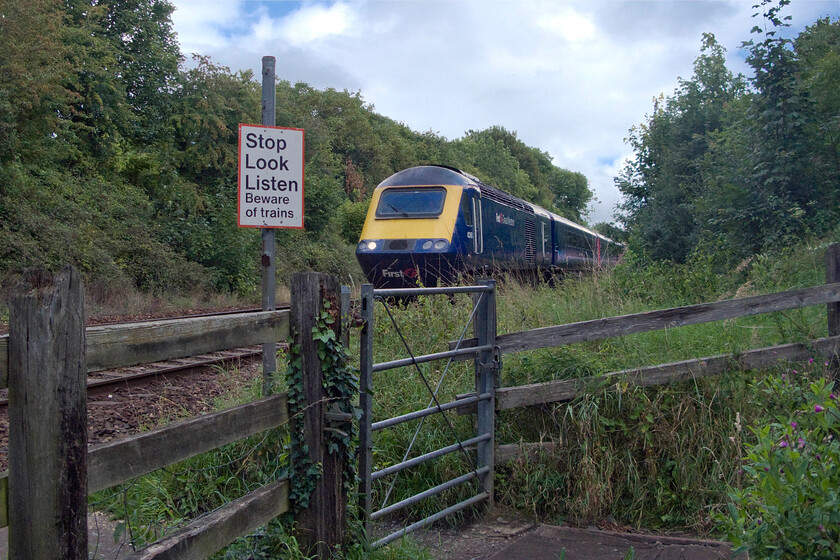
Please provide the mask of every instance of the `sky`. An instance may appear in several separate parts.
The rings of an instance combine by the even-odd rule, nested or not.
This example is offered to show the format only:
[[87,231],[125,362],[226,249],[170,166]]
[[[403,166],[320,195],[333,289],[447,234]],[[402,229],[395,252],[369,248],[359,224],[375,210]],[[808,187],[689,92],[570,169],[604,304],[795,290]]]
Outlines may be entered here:
[[[732,72],[750,74],[741,45],[755,25],[764,26],[762,19],[751,17],[759,0],[610,0],[606,1],[518,0],[361,0],[357,1],[171,0],[176,9],[171,18],[184,55],[203,54],[234,71],[252,69],[259,79],[262,56],[275,56],[277,78],[295,83],[301,81],[319,89],[331,88],[359,92],[374,111],[420,132],[431,131],[453,141],[470,131],[502,125],[526,144],[549,154],[557,166],[585,174],[596,198],[589,206],[589,223],[612,221],[620,195],[613,182],[632,152],[625,141],[631,128],[644,122],[659,94],[672,95],[682,79],[692,79],[693,63],[700,52],[703,33],[712,33],[727,52],[727,63]],[[787,35],[794,36],[821,17],[840,17],[840,1],[794,0],[782,13],[792,17]]]

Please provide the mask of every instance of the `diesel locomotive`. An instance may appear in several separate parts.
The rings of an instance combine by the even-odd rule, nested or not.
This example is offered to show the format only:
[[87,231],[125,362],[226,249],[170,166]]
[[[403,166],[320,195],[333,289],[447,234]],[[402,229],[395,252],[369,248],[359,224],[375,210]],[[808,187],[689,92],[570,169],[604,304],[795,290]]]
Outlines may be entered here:
[[620,255],[623,246],[593,231],[526,201],[483,183],[475,177],[458,169],[443,166],[429,165],[406,169],[388,177],[375,188],[356,252],[357,258],[368,280],[378,288],[403,288],[453,283],[463,273],[507,272],[527,278],[573,270],[585,270],[612,264]]

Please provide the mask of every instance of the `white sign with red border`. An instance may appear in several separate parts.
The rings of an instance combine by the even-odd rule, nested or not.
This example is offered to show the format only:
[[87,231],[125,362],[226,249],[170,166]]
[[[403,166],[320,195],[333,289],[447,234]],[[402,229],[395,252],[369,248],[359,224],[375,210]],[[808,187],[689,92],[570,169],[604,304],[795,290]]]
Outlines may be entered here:
[[277,228],[303,228],[304,190],[304,129],[239,124],[238,225],[242,227]]

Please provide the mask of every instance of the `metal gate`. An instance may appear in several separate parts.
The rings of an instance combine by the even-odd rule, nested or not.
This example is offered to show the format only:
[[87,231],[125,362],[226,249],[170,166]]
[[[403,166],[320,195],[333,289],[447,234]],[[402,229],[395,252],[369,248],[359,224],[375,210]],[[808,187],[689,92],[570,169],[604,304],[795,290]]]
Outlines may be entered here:
[[[483,501],[493,502],[494,458],[494,394],[499,367],[498,353],[495,348],[496,324],[495,281],[485,280],[474,286],[438,288],[392,289],[375,289],[369,284],[363,285],[361,305],[364,322],[361,338],[360,367],[360,405],[361,409],[359,459],[360,497],[366,528],[369,522],[417,503],[424,499],[473,480],[477,480],[479,488],[475,495],[373,542],[374,547],[382,546],[458,511]],[[406,343],[409,358],[375,364],[373,358],[374,306],[377,300],[387,305],[387,298],[421,295],[449,295],[469,292],[473,299],[473,310],[455,349],[415,357]],[[410,421],[421,420],[415,435],[415,440],[422,425],[422,419],[433,414],[443,415],[454,439],[452,444],[436,450],[427,450],[421,455],[407,459],[414,441],[410,443],[402,462],[377,471],[372,471],[372,433]],[[462,452],[470,462],[472,471],[388,506],[374,510],[372,500],[372,482],[395,474],[453,452]],[[405,366],[414,367],[430,393],[430,401],[427,408],[394,417],[373,422],[372,407],[375,396],[374,373]],[[417,365],[438,360],[451,360],[473,355],[475,368],[475,395],[444,404],[438,403],[437,392],[429,383]],[[445,412],[466,405],[477,406],[477,433],[474,437],[460,441]],[[471,322],[478,344],[468,348],[460,347]],[[398,326],[389,310],[389,316],[398,330]]]

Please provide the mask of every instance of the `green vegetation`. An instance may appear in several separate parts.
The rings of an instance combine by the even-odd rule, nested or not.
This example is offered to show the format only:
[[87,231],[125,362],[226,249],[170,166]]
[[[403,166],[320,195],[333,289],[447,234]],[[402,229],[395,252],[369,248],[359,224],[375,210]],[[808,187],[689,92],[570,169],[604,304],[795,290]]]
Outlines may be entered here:
[[[552,442],[556,447],[535,463],[519,462],[497,470],[497,500],[502,504],[551,522],[566,521],[586,524],[609,518],[631,526],[721,534],[714,515],[726,511],[730,490],[743,483],[742,469],[745,446],[756,441],[749,427],[759,428],[777,421],[778,410],[764,388],[782,375],[803,388],[829,374],[821,358],[810,364],[743,373],[734,370],[722,376],[652,388],[594,382],[586,394],[569,403],[501,412],[497,427],[497,443]],[[783,251],[760,255],[726,277],[709,273],[708,258],[677,266],[661,266],[633,256],[612,271],[588,278],[567,280],[560,288],[528,287],[503,281],[498,298],[499,333],[714,300],[817,285],[824,281],[824,243],[813,242]],[[505,356],[501,385],[510,386],[577,377],[595,376],[628,368],[746,350],[789,342],[799,342],[826,335],[825,310],[821,306]],[[414,305],[392,311],[414,355],[437,351],[458,337],[470,311],[468,301],[420,298]],[[415,368],[375,374],[375,417],[379,419],[427,406],[430,397]],[[468,471],[470,464],[454,453],[433,466],[415,468],[399,478],[388,504]],[[374,461],[379,469],[399,461],[416,430],[416,423],[376,433]],[[377,314],[376,362],[407,356],[401,339],[382,308]],[[472,366],[459,365],[450,367],[439,397],[442,403],[473,389]],[[427,450],[453,442],[448,426],[438,419],[426,419],[415,448]],[[470,495],[467,488],[411,511],[413,520]],[[459,416],[453,422],[460,437],[474,435],[473,419]],[[421,367],[434,387],[445,365]],[[391,480],[376,488],[375,503],[382,504]]]
[[[225,303],[256,295],[259,233],[235,227],[237,125],[259,122],[260,87],[251,72],[234,72],[201,56],[186,64],[171,27],[172,5],[165,0],[0,0],[0,302],[24,267],[76,265],[86,277],[90,308],[120,312],[202,299]],[[706,34],[693,73],[671,96],[660,96],[646,122],[630,131],[629,142],[635,154],[615,182],[624,195],[620,229],[605,223],[596,227],[609,236],[630,241],[623,263],[613,270],[549,286],[524,286],[502,279],[498,299],[499,333],[822,284],[823,250],[840,235],[840,20],[820,19],[793,39],[783,38],[787,0],[762,0],[760,14],[766,24],[747,45],[753,77],[733,75],[713,34]],[[568,404],[503,412],[498,422],[498,443],[549,441],[556,445],[538,460],[498,468],[498,502],[547,521],[591,522],[610,517],[627,525],[726,534],[759,558],[837,555],[837,408],[823,360],[809,364],[647,388],[595,382],[587,393]],[[433,133],[418,133],[373,111],[360,94],[280,81],[276,86],[277,125],[306,129],[306,230],[278,232],[278,278],[284,283],[294,271],[314,268],[358,285],[362,277],[353,255],[371,192],[379,181],[399,169],[430,162],[455,166],[574,220],[580,220],[591,197],[584,175],[553,166],[550,156],[496,126],[449,141]],[[827,334],[824,310],[816,307],[506,356],[501,383],[506,386],[602,374],[628,368],[812,339]],[[94,502],[118,514],[138,544],[150,542],[179,524],[287,473],[289,432],[278,430],[193,459],[97,496]],[[376,361],[393,359],[440,350],[461,336],[471,309],[466,297],[420,299],[407,305],[389,307],[400,329],[392,325],[387,310],[377,305]],[[444,402],[473,389],[473,368],[457,362],[384,372],[375,377],[375,416],[381,418],[428,406],[429,397],[420,373],[435,387],[445,372],[438,399]],[[469,456],[451,455],[376,486],[374,500],[392,503],[469,470]],[[278,521],[230,546],[219,558],[304,557],[285,523]],[[452,417],[451,424],[430,416],[417,435],[416,449],[439,447],[474,431],[471,417]],[[377,469],[400,461],[417,428],[410,424],[376,433],[374,459]],[[423,517],[468,494],[460,487],[413,508],[411,517]],[[385,559],[425,557],[409,540],[370,556]],[[369,558],[362,545],[349,545],[346,558]],[[232,401],[257,397],[257,386]],[[349,385],[346,374],[333,383]]]
[[[840,501],[840,435],[837,396],[832,390],[833,384],[820,380],[808,384],[797,378],[799,372],[794,370],[785,375],[767,379],[763,388],[767,404],[773,411],[777,421],[750,428],[752,442],[745,444],[746,455],[743,470],[738,472],[739,477],[726,515],[718,516],[730,540],[753,557],[766,558],[836,558],[840,553],[840,511],[837,506]],[[805,367],[819,369],[821,365],[814,360]]]
[[[794,457],[768,457],[769,452],[787,451],[772,442],[805,440],[811,451],[808,468],[817,469],[816,454],[832,458],[838,436],[834,420],[812,425],[801,417],[817,403],[832,415],[836,409],[824,380],[830,371],[821,358],[809,364],[782,365],[769,371],[731,372],[721,376],[648,389],[595,381],[586,394],[569,403],[504,411],[497,424],[497,444],[547,441],[556,445],[535,461],[498,466],[496,484],[498,503],[547,522],[593,523],[608,518],[635,527],[688,530],[703,534],[727,534],[739,544],[771,533],[757,531],[756,518],[770,524],[771,514],[754,512],[780,484],[784,491],[772,495],[786,503],[801,494],[786,492],[796,481],[760,479],[762,461],[786,461],[801,469]],[[612,270],[581,278],[567,278],[560,287],[526,286],[500,278],[498,303],[499,333],[700,302],[812,286],[824,281],[824,250],[828,243],[840,240],[840,230],[824,241],[812,240],[787,251],[761,254],[727,276],[710,275],[706,258],[679,266],[662,266],[632,256]],[[501,385],[510,386],[566,378],[594,376],[631,367],[747,350],[784,342],[802,341],[826,335],[825,306],[814,307],[505,356]],[[103,505],[121,515],[139,543],[150,541],[188,519],[288,473],[288,432],[284,429],[239,443],[152,474],[107,493]],[[423,297],[404,305],[376,306],[376,362],[406,357],[406,344],[414,355],[441,350],[463,334],[472,306],[467,297]],[[474,389],[471,363],[437,363],[376,373],[374,377],[374,415],[377,420],[426,407],[431,399],[419,372],[435,387],[446,370],[438,397],[441,403]],[[378,509],[387,495],[390,504],[469,471],[469,459],[457,453],[404,472],[389,492],[391,478],[374,485],[374,502]],[[279,520],[228,547],[218,558],[303,557],[285,520]],[[450,415],[451,427],[435,415],[426,419],[415,443],[415,453],[451,444],[453,428],[460,438],[472,437],[475,427],[473,417]],[[374,461],[377,469],[400,462],[419,422],[375,433]],[[468,496],[472,489],[458,488],[424,501],[404,514],[414,521]],[[382,558],[418,558],[422,553],[411,538],[376,553]],[[831,521],[834,514],[829,496],[822,507],[807,510]],[[821,489],[820,481],[805,479],[801,496],[808,498]],[[219,405],[256,398],[260,390],[256,381],[250,390]],[[343,552],[347,558],[364,558],[364,546],[356,543]],[[812,534],[803,530],[797,533],[804,543]],[[790,421],[800,423],[795,438]],[[365,542],[355,526],[354,539]]]
[[[234,72],[200,56],[186,64],[170,22],[173,6],[166,0],[97,1],[87,0],[40,0],[24,5],[15,0],[0,0],[0,294],[25,267],[39,265],[54,269],[69,261],[78,267],[89,286],[105,284],[122,293],[137,291],[162,295],[230,292],[251,297],[259,288],[259,231],[236,227],[237,149],[238,123],[260,123],[261,86],[250,71]],[[374,112],[358,92],[313,89],[308,84],[279,81],[276,87],[276,124],[305,129],[305,231],[278,232],[278,279],[285,283],[294,271],[312,269],[339,275],[348,283],[362,281],[354,252],[372,189],[387,176],[409,166],[432,163],[456,166],[573,219],[580,219],[592,195],[584,175],[555,167],[547,154],[520,142],[514,133],[495,126],[451,141],[430,133],[419,133]]]
[[725,67],[725,50],[707,33],[691,79],[682,81],[672,96],[658,98],[645,123],[631,129],[628,141],[636,154],[615,180],[624,197],[620,218],[630,234],[631,248],[654,259],[686,262],[693,252],[715,248],[714,263],[718,270],[736,265],[753,254],[795,243],[807,234],[822,235],[836,226],[840,215],[840,20],[820,19],[792,39],[783,38],[787,18],[781,14],[790,0],[762,0],[754,39],[743,44],[749,51],[748,62],[755,74],[750,78],[734,74]]

